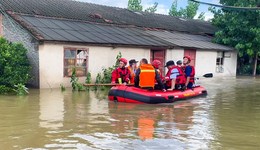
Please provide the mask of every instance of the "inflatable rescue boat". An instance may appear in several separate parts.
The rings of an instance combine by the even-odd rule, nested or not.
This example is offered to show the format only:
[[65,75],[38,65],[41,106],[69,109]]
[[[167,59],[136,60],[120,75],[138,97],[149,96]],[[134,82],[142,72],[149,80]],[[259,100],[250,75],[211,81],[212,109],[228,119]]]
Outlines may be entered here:
[[175,101],[191,98],[193,97],[207,95],[207,92],[205,88],[200,86],[194,87],[193,89],[189,89],[184,91],[177,90],[164,92],[159,90],[151,90],[138,88],[131,86],[117,85],[119,86],[115,86],[110,89],[108,97],[110,101],[120,102],[133,103],[147,103],[151,104],[164,103],[171,103]]

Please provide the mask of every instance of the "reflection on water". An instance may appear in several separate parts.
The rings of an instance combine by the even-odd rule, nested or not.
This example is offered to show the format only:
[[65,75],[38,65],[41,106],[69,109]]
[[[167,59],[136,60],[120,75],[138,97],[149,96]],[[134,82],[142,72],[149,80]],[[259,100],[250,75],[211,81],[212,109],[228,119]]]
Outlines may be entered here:
[[40,114],[39,119],[41,120],[39,126],[44,128],[57,129],[61,127],[63,127],[64,111],[64,97],[62,93],[60,92],[55,92],[48,90],[41,90],[40,93],[40,103],[39,101],[40,109]]
[[90,91],[78,93],[78,92],[73,93],[69,88],[64,92],[58,90],[31,90],[29,96],[22,97],[10,96],[0,96],[0,141],[1,149],[85,149],[89,150],[106,149],[134,149],[138,150],[149,149],[250,149],[257,149],[260,145],[259,141],[260,137],[260,102],[259,98],[260,94],[260,80],[248,78],[229,78],[213,79],[203,79],[200,81],[208,90],[209,95],[205,98],[196,98],[171,104],[161,104],[157,105],[145,104],[130,104],[109,102],[107,99],[107,91]]

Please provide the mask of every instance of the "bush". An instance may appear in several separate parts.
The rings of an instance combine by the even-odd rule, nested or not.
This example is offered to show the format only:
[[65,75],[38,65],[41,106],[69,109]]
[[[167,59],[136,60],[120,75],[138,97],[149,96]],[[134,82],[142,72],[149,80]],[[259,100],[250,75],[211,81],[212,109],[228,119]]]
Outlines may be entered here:
[[13,91],[12,88],[8,87],[4,85],[0,85],[0,94],[7,94]]
[[76,75],[76,68],[73,68],[71,79],[70,83],[71,83],[73,90],[74,91],[81,91],[85,90],[83,84],[79,83],[78,80],[79,80],[77,76]]
[[241,66],[238,70],[238,74],[243,75],[247,75],[252,74],[252,70],[253,70],[251,65],[245,65]]
[[103,68],[102,70],[102,74],[98,74],[96,82],[97,84],[97,80],[99,83],[111,83],[111,77],[113,70],[117,68],[119,64],[119,59],[122,58],[122,55],[120,51],[118,55],[117,55],[115,64],[111,67],[107,68]]
[[12,43],[3,38],[0,38],[0,83],[1,87],[0,89],[0,93],[3,93],[10,92],[10,89],[14,90],[15,89],[15,85],[25,85],[28,81],[30,77],[29,73],[31,68],[29,62],[27,55],[26,56],[27,51],[22,44]]
[[26,88],[25,85],[21,84],[17,84],[19,85],[15,85],[16,90],[15,88],[14,91],[18,94],[16,95],[20,95],[21,97],[21,95],[25,95],[29,93],[28,90],[27,86]]

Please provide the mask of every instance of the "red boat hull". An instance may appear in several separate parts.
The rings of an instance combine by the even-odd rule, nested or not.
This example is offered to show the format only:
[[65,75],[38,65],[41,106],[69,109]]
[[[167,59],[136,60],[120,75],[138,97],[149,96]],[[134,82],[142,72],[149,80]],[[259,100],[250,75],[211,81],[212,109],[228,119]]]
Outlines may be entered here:
[[122,102],[131,103],[148,103],[152,104],[163,103],[171,103],[175,101],[181,100],[198,96],[207,95],[207,91],[204,87],[198,86],[191,90],[191,89],[183,91],[178,90],[163,92],[159,90],[152,90],[142,89],[134,87],[129,86],[125,86],[121,85],[123,86],[115,86],[110,89],[108,97],[110,101]]

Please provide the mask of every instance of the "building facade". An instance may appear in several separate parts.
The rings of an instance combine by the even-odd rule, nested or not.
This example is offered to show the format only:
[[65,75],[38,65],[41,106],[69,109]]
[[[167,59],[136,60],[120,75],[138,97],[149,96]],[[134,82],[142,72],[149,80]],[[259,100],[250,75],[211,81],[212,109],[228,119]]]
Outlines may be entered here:
[[[183,56],[188,55],[192,57],[192,64],[196,69],[196,76],[200,77],[207,73],[212,73],[216,76],[236,76],[237,52],[232,48],[217,44],[211,42],[215,30],[208,22],[196,21],[184,21],[177,18],[155,14],[143,13],[143,16],[122,9],[97,5],[95,5],[95,9],[101,8],[111,12],[119,12],[113,16],[106,16],[100,12],[97,14],[89,14],[88,18],[83,18],[82,14],[86,14],[85,10],[80,10],[73,16],[69,16],[65,13],[60,15],[59,11],[56,7],[52,7],[51,3],[59,3],[62,1],[41,0],[50,3],[50,7],[48,10],[52,9],[52,13],[47,12],[46,8],[35,0],[31,0],[30,4],[25,0],[21,0],[18,8],[16,4],[18,1],[13,1],[3,0],[0,4],[1,8],[0,23],[0,34],[12,42],[21,42],[28,50],[28,54],[32,67],[32,77],[30,84],[38,88],[59,88],[61,83],[66,86],[70,86],[70,77],[72,72],[72,68],[76,66],[76,72],[81,82],[85,82],[86,74],[90,72],[94,81],[96,76],[103,68],[107,68],[115,64],[116,56],[121,52],[123,57],[129,60],[134,59],[139,60],[143,58],[150,60],[158,59],[165,63],[169,60],[182,60]],[[80,6],[89,7],[90,10],[93,4],[83,3],[77,3],[70,0],[66,0],[64,7],[73,8]],[[169,19],[173,25],[161,24],[147,24],[151,18],[164,21],[160,19]],[[125,17],[115,16],[121,13],[124,16],[133,15],[134,20],[128,20]],[[164,74],[167,70],[162,65],[161,69]],[[189,23],[193,23],[193,27],[187,27]],[[142,19],[146,22],[141,27]],[[182,24],[174,24],[177,22]]]

